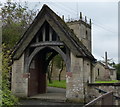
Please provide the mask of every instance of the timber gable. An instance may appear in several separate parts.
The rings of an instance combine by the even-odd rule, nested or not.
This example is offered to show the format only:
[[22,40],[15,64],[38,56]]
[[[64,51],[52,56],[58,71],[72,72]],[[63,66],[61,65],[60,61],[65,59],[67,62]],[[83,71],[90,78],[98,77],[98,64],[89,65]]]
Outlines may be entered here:
[[[26,49],[26,48],[30,46],[31,45],[32,47],[31,42],[42,27],[44,24],[45,23],[47,22],[59,37],[60,41],[59,43],[62,44],[62,43],[66,45],[76,57],[82,57],[87,58],[91,60],[95,60],[95,58],[93,56],[76,36],[73,31],[69,28],[63,20],[57,15],[46,5],[44,5],[42,9],[36,17],[35,19],[28,29],[22,37],[16,46],[14,51],[13,54],[13,59],[19,59],[22,54]],[[35,44],[38,46],[40,46],[40,42],[39,44]],[[53,44],[55,45],[55,41]],[[49,42],[48,45],[50,45]],[[47,45],[47,42],[46,43]]]

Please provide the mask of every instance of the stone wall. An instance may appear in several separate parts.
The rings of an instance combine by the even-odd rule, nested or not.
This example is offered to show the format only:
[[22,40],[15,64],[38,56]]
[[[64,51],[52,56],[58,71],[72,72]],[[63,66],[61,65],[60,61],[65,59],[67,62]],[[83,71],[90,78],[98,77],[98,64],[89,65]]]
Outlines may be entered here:
[[67,24],[70,28],[71,29],[73,30],[75,34],[81,42],[85,45],[87,49],[91,52],[92,49],[90,48],[92,47],[91,42],[91,26],[84,22],[80,20],[78,21],[68,22]]
[[[95,81],[99,81],[112,80],[116,80],[117,79],[116,76],[116,70],[114,69],[106,69],[104,66],[98,62],[95,66],[94,69],[94,71]],[[108,74],[108,78],[106,78],[106,70],[107,70]]]
[[[99,89],[103,90],[107,92],[111,92],[112,91],[114,95],[120,97],[120,83],[91,83],[93,84],[88,84],[86,98],[86,102],[89,102],[101,95],[104,93],[98,91],[97,89]],[[120,98],[119,100],[115,100],[114,98],[114,105],[120,105]]]
[[85,59],[84,60],[83,64],[84,62],[84,68],[83,72],[84,76],[83,74],[83,79],[84,81],[82,82],[86,83],[90,83],[91,81],[91,64],[89,60]]
[[27,97],[27,96],[28,92],[27,94],[28,88],[28,77],[26,77],[27,75],[23,73],[24,71],[24,53],[19,60],[15,60],[12,66],[12,93],[16,95],[16,96],[23,97]]
[[96,82],[97,81],[105,80],[104,75],[105,77],[105,69],[101,64],[97,63],[94,68],[95,78]]

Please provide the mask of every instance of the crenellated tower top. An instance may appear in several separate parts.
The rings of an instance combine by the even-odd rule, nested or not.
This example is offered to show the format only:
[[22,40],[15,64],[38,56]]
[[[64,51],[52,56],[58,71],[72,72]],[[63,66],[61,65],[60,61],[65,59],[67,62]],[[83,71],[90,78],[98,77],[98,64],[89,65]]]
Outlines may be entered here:
[[92,47],[91,36],[91,28],[92,24],[91,19],[88,21],[86,16],[84,17],[82,16],[82,12],[80,12],[80,18],[81,19],[77,20],[66,22],[68,26],[69,26],[71,30],[73,30],[75,34],[78,38],[86,47],[90,52],[92,51]]

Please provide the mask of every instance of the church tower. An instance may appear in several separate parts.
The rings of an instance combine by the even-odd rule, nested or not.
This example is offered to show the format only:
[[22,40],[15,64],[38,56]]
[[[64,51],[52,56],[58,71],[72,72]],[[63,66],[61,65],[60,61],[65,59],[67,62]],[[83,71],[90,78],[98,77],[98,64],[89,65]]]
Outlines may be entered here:
[[91,18],[89,22],[87,22],[87,19],[85,15],[85,19],[83,19],[81,11],[80,13],[80,20],[76,21],[67,22],[67,24],[70,28],[72,31],[73,29],[73,31],[78,38],[91,53],[92,51],[91,36]]

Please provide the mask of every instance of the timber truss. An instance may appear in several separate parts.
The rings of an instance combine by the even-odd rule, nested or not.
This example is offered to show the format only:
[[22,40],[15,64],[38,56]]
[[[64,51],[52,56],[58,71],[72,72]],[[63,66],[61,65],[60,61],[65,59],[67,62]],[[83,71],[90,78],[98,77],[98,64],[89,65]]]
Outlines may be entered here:
[[45,22],[32,41],[27,49],[27,50],[25,54],[25,72],[29,72],[30,64],[31,64],[34,57],[39,53],[39,55],[41,55],[45,62],[44,63],[44,72],[47,72],[47,68],[50,62],[55,56],[59,54],[62,58],[64,61],[66,65],[67,70],[69,73],[70,69],[70,52],[66,45],[62,42],[60,40],[59,36],[57,34],[47,22]]

